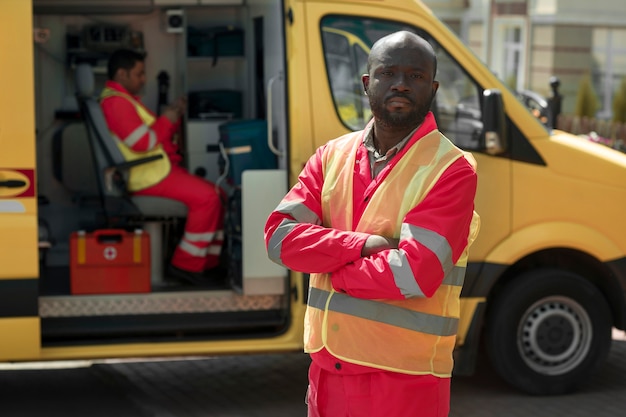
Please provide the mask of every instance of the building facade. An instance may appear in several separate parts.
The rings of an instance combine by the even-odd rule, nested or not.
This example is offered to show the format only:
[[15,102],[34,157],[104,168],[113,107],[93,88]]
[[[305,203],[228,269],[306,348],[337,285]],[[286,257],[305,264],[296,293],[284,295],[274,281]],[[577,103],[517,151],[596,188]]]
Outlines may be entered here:
[[510,87],[517,90],[530,89],[548,97],[552,94],[550,87],[550,77],[555,76],[560,80],[560,92],[563,96],[563,114],[573,113],[579,84],[585,74],[590,74],[600,105],[596,117],[609,120],[612,116],[612,100],[626,74],[626,10],[623,0],[596,0],[592,2],[579,0],[424,0],[438,17],[448,24],[473,51]]

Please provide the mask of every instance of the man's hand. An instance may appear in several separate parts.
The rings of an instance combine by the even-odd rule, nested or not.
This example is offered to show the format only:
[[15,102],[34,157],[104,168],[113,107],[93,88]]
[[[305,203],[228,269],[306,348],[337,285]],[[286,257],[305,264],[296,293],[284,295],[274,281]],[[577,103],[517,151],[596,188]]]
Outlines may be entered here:
[[169,106],[164,109],[163,110],[162,115],[166,117],[172,124],[177,123],[177,122],[180,117],[180,116],[179,112],[177,108],[173,106]]
[[397,249],[399,241],[398,239],[388,238],[378,235],[370,235],[366,241],[361,251],[361,257],[367,257],[384,250],[393,249]]
[[187,98],[184,96],[180,96],[173,104],[173,105],[179,112],[181,116],[185,113],[187,105]]
[[163,115],[167,118],[173,123],[176,123],[185,113],[187,105],[187,100],[184,96],[178,98],[175,102],[167,107],[163,111]]

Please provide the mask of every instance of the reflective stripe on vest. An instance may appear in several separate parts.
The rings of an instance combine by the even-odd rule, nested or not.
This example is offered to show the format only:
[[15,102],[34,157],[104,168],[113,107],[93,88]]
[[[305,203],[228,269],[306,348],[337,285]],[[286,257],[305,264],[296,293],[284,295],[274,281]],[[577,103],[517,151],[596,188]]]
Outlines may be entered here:
[[[403,300],[364,300],[334,291],[329,274],[312,274],[310,292],[305,321],[305,351],[312,353],[325,348],[337,358],[356,364],[410,374],[431,374],[442,377],[450,377],[453,363],[452,358],[460,309],[459,299],[467,262],[468,248],[478,231],[479,217],[474,213],[468,238],[468,245],[457,262],[453,264],[450,246],[444,238],[431,231],[402,223],[406,214],[424,198],[445,170],[464,153],[435,130],[416,141],[374,192],[357,226],[352,228],[353,208],[352,182],[357,150],[361,140],[361,132],[351,133],[328,144],[322,157],[324,180],[322,191],[323,224],[328,227],[365,232],[403,239],[413,238],[435,253],[445,273],[443,283],[431,298],[423,297],[401,250],[390,250],[388,260],[399,288],[407,298]],[[472,156],[465,155],[470,163],[474,164]]]
[[[104,87],[100,97],[101,100],[114,96],[121,97],[127,100],[133,105],[144,125],[141,125],[126,138],[122,139],[118,137],[112,132],[111,133],[116,140],[117,146],[126,161],[130,161],[157,155],[162,155],[162,158],[130,168],[130,173],[127,186],[129,191],[136,191],[147,188],[158,183],[168,175],[171,169],[170,160],[160,144],[156,142],[156,135],[150,128],[155,122],[156,118],[131,96],[108,87]],[[149,134],[149,150],[144,152],[137,152],[130,149],[145,133]]]

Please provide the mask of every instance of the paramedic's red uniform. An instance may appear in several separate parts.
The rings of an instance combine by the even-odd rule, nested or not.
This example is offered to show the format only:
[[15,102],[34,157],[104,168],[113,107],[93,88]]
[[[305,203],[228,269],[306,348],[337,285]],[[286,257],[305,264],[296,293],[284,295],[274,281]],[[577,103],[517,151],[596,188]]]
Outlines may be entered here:
[[[403,157],[423,138],[430,134],[439,136],[433,115],[429,114],[423,123],[373,179],[369,153],[362,141],[371,127],[348,138],[360,141],[354,153],[341,149],[345,167],[354,166],[350,184],[352,217],[345,222],[353,227],[342,229],[327,226],[329,215],[322,209],[328,206],[324,172],[328,163],[327,144],[319,149],[309,160],[295,185],[268,219],[265,231],[266,244],[271,259],[293,270],[311,273],[313,278],[318,275],[330,277],[329,281],[331,299],[321,306],[328,321],[305,320],[305,347],[311,345],[310,340],[325,338],[324,347],[310,350],[312,362],[309,372],[309,417],[447,416],[449,411],[450,370],[452,365],[451,348],[449,344],[440,365],[441,372],[430,365],[419,368],[429,357],[418,358],[417,364],[387,366],[368,363],[367,352],[372,346],[360,345],[366,359],[358,360],[344,355],[342,360],[328,350],[326,342],[342,332],[358,334],[349,317],[360,320],[358,303],[376,301],[375,313],[391,304],[401,308],[405,299],[409,303],[417,298],[429,299],[439,296],[441,287],[448,286],[449,271],[464,267],[467,257],[467,248],[477,233],[478,219],[472,209],[477,184],[475,169],[464,156],[452,159],[418,203],[409,209],[402,219],[402,232],[398,249],[384,251],[362,259],[361,251],[370,233],[359,231],[357,225],[367,216],[374,220],[376,215],[366,211],[376,190],[386,185],[381,185],[396,165],[408,163]],[[344,324],[332,324],[328,315],[331,303],[339,304],[342,299],[347,300],[347,309],[337,316],[348,317]],[[435,248],[411,235],[412,230],[426,231],[427,236],[445,244]],[[309,296],[307,316],[312,309],[312,296],[324,293],[313,283]],[[402,278],[412,277],[407,288],[398,283],[398,267],[403,271]],[[445,269],[439,252],[442,246],[448,252]],[[350,344],[347,339],[336,341],[333,349],[338,349],[337,344]],[[335,189],[342,189],[342,181],[333,182]],[[393,364],[395,352],[386,352]],[[377,345],[382,351],[387,341],[383,340]],[[430,335],[418,335],[416,343]],[[351,214],[347,206],[342,216]],[[415,288],[414,294],[406,290],[411,286]],[[446,336],[454,338],[455,330]],[[387,334],[395,338],[393,329]]]
[[[107,81],[101,104],[106,121],[113,135],[120,140],[135,154],[155,151],[159,146],[166,153],[170,161],[169,173],[162,179],[156,177],[158,182],[152,184],[148,183],[143,188],[130,190],[136,195],[158,196],[180,201],[188,207],[188,213],[184,235],[174,253],[171,263],[178,268],[194,272],[198,272],[218,266],[223,237],[223,208],[220,195],[213,184],[189,173],[178,165],[181,161],[177,145],[171,141],[178,128],[180,123],[173,124],[165,116],[157,117],[139,101],[139,97],[132,97],[119,83]],[[145,123],[145,111],[152,116],[153,123]]]

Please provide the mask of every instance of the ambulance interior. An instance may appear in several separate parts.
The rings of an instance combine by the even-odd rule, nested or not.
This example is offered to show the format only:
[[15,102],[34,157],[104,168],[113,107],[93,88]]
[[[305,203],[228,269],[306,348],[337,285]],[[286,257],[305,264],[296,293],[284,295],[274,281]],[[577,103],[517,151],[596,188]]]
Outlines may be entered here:
[[[263,242],[264,221],[287,190],[286,165],[286,127],[285,114],[284,49],[281,2],[257,0],[225,0],[219,6],[165,7],[157,0],[68,2],[60,0],[35,0],[34,4],[37,171],[40,230],[40,311],[44,343],[66,342],[87,338],[124,339],[144,334],[164,338],[186,335],[216,337],[236,331],[264,334],[280,332],[288,324],[288,272],[267,259]],[[82,93],[77,69],[88,67],[92,90],[90,100],[95,101],[106,80],[106,64],[109,53],[121,47],[146,52],[146,85],[142,102],[154,112],[180,95],[188,97],[188,111],[180,131],[183,164],[189,171],[221,186],[227,195],[223,258],[227,271],[220,280],[196,286],[169,279],[166,267],[183,230],[185,211],[150,205],[140,208],[115,180],[120,172],[106,172],[98,162],[99,154],[76,96]],[[220,139],[220,125],[240,122],[248,131],[232,145],[245,151],[230,153]],[[100,261],[89,261],[95,251]]]

